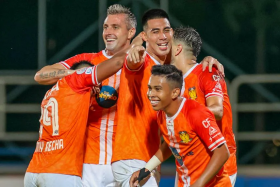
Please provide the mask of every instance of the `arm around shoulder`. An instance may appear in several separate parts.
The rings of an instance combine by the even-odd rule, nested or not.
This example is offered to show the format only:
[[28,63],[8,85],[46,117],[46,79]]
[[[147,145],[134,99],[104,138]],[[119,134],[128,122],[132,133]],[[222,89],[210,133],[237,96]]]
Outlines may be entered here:
[[74,70],[69,70],[67,69],[62,65],[58,63],[51,65],[49,65],[44,67],[35,74],[34,79],[34,80],[40,84],[44,85],[48,85],[55,84],[59,79],[71,74],[75,72]]

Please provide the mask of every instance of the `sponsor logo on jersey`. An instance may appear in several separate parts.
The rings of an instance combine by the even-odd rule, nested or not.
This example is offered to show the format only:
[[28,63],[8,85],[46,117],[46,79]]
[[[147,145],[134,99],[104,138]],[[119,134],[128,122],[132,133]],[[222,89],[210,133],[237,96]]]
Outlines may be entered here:
[[186,131],[181,131],[180,130],[179,135],[181,139],[181,142],[184,143],[188,143],[192,141],[192,137],[191,139],[189,135]]
[[96,100],[99,106],[103,107],[104,108],[109,108],[115,105],[118,99],[118,94],[116,90],[112,87],[107,85],[106,86],[102,86],[99,94],[96,95]]
[[195,100],[196,100],[197,96],[196,89],[195,87],[192,87],[188,89],[188,94],[189,92],[190,99]]
[[178,152],[176,148],[169,146],[171,147],[169,147],[172,152],[172,153],[180,165],[181,167],[183,164],[183,160],[184,156],[181,156]]
[[76,71],[77,74],[81,74],[85,72],[87,68],[88,67],[85,67]]
[[91,67],[87,68],[85,75],[86,74],[91,74],[92,72],[92,67]]
[[213,80],[217,82],[219,82],[221,78],[219,75],[214,75],[216,74],[212,75]]
[[191,151],[187,153],[186,156],[191,156],[195,154]]

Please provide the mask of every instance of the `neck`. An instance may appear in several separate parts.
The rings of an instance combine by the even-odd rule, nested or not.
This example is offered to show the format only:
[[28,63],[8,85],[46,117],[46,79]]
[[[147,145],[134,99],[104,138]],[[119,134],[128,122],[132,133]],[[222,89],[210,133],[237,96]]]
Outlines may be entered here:
[[182,56],[182,57],[178,59],[178,61],[180,64],[178,68],[182,71],[183,75],[187,73],[195,64],[196,66],[197,61],[196,63],[196,57],[192,56],[191,57],[187,56]]
[[146,50],[150,56],[151,56],[155,59],[161,64],[163,65],[165,63],[167,55],[162,56],[158,56],[153,53],[148,47],[147,50]]
[[169,118],[170,117],[171,117],[175,115],[179,109],[181,104],[183,100],[183,98],[181,97],[179,97],[177,98],[170,103],[170,105],[169,105],[163,110]]
[[120,49],[111,50],[105,49],[105,51],[108,56],[112,56],[121,51],[122,49],[127,48],[130,46],[130,41],[129,41],[127,42],[126,43],[126,44],[120,47]]

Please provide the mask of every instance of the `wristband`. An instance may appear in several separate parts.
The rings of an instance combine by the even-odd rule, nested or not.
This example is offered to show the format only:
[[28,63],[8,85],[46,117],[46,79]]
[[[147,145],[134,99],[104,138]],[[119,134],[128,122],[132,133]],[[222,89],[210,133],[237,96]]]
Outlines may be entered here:
[[146,171],[145,172],[146,168],[142,168],[140,171],[139,175],[137,179],[140,184],[140,181],[144,179],[145,178],[150,175],[151,172],[149,171],[150,170]]
[[159,158],[154,155],[148,162],[145,167],[145,168],[149,170],[150,172],[154,169],[159,165],[161,164],[161,161],[158,159]]

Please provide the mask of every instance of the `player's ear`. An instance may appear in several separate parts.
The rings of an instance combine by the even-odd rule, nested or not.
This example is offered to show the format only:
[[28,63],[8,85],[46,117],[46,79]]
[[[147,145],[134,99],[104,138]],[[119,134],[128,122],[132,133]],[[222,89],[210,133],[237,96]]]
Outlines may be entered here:
[[145,31],[142,31],[141,34],[142,39],[146,42],[147,40],[147,36]]
[[178,44],[177,46],[176,44],[176,49],[175,56],[177,56],[183,51],[183,47],[182,44]]
[[135,28],[131,28],[129,31],[128,38],[130,40],[135,36],[136,30]]
[[174,88],[172,92],[172,99],[175,99],[179,97],[181,92],[181,89],[177,88]]

